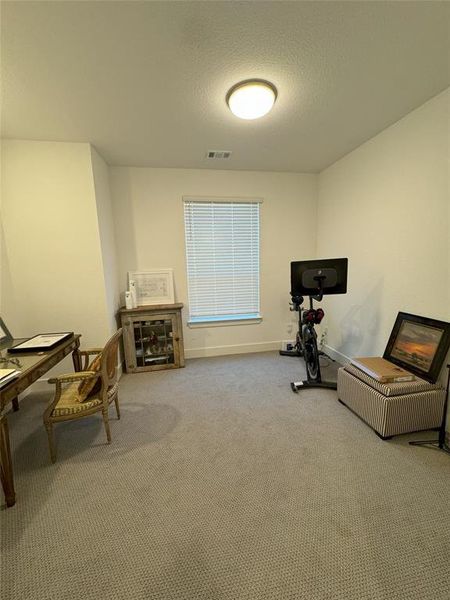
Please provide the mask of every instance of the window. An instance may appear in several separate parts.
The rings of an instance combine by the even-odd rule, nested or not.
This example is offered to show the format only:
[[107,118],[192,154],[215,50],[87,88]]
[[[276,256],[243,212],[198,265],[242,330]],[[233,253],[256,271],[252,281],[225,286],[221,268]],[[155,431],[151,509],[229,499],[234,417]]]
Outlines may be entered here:
[[260,200],[210,199],[184,198],[184,208],[189,306],[189,323],[194,323],[260,319],[259,270],[259,220]]

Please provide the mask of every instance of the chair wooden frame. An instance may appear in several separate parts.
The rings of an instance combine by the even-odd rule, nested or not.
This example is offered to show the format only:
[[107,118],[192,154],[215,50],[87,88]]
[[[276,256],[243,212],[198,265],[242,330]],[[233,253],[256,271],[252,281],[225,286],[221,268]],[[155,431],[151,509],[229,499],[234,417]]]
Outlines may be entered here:
[[[55,396],[45,410],[43,417],[44,425],[47,432],[51,459],[52,463],[56,462],[56,448],[53,433],[53,424],[60,422],[78,419],[93,415],[98,412],[102,412],[108,445],[111,441],[111,435],[108,411],[110,404],[114,401],[118,420],[120,417],[120,411],[118,397],[117,377],[118,373],[117,358],[119,341],[123,330],[119,329],[108,341],[104,348],[94,348],[83,350],[76,350],[77,355],[74,359],[74,364],[78,366],[80,370],[71,374],[63,374],[52,378],[48,382],[56,385]],[[83,381],[96,380],[101,380],[101,389],[92,398],[101,399],[101,403],[92,406],[88,404],[78,412],[71,414],[58,415],[54,413],[62,394],[64,384],[72,384]],[[100,355],[101,355],[99,372],[86,370],[91,356]],[[81,408],[84,402],[79,402]]]

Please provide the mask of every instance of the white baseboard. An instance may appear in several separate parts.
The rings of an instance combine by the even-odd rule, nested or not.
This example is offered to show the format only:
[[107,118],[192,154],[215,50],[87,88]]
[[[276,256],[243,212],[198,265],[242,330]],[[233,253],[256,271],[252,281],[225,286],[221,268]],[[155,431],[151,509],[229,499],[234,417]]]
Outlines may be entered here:
[[324,344],[323,349],[324,353],[328,355],[334,360],[341,364],[345,364],[351,361],[350,357],[349,357],[330,346],[326,344]]
[[[211,347],[185,349],[185,356],[187,359],[194,358],[209,357],[236,354],[262,352],[276,350],[280,350],[282,342],[282,340],[255,343],[232,345],[219,346]],[[342,364],[350,362],[350,358],[337,350],[328,345],[324,345],[323,350],[333,359]]]
[[48,383],[48,378],[43,378],[36,381],[19,395],[19,401],[27,396],[32,393],[46,392],[50,392],[51,388]]
[[185,356],[187,359],[194,358],[209,357],[236,354],[240,354],[260,352],[275,350],[279,350],[281,347],[281,340],[275,340],[277,341],[243,344],[219,346],[212,347],[198,348],[185,349]]

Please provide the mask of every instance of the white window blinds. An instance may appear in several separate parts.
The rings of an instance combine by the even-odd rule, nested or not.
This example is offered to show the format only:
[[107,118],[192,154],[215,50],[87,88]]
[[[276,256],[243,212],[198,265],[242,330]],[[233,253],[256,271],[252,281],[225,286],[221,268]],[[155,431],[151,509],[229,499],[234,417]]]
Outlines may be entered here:
[[219,321],[260,318],[259,270],[259,221],[260,201],[212,200],[184,199],[184,210],[190,322]]

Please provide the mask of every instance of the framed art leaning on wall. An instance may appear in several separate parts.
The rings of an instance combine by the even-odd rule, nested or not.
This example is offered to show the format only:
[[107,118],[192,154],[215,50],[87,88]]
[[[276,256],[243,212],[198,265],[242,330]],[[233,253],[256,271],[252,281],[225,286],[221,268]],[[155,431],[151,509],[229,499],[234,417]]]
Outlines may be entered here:
[[430,382],[435,383],[438,377],[450,345],[450,323],[425,317],[399,312],[383,356],[386,359]]
[[129,271],[128,276],[128,283],[134,281],[136,288],[136,301],[138,306],[165,304],[171,304],[175,303],[173,277],[173,269],[169,268],[163,269],[156,269],[145,271]]

